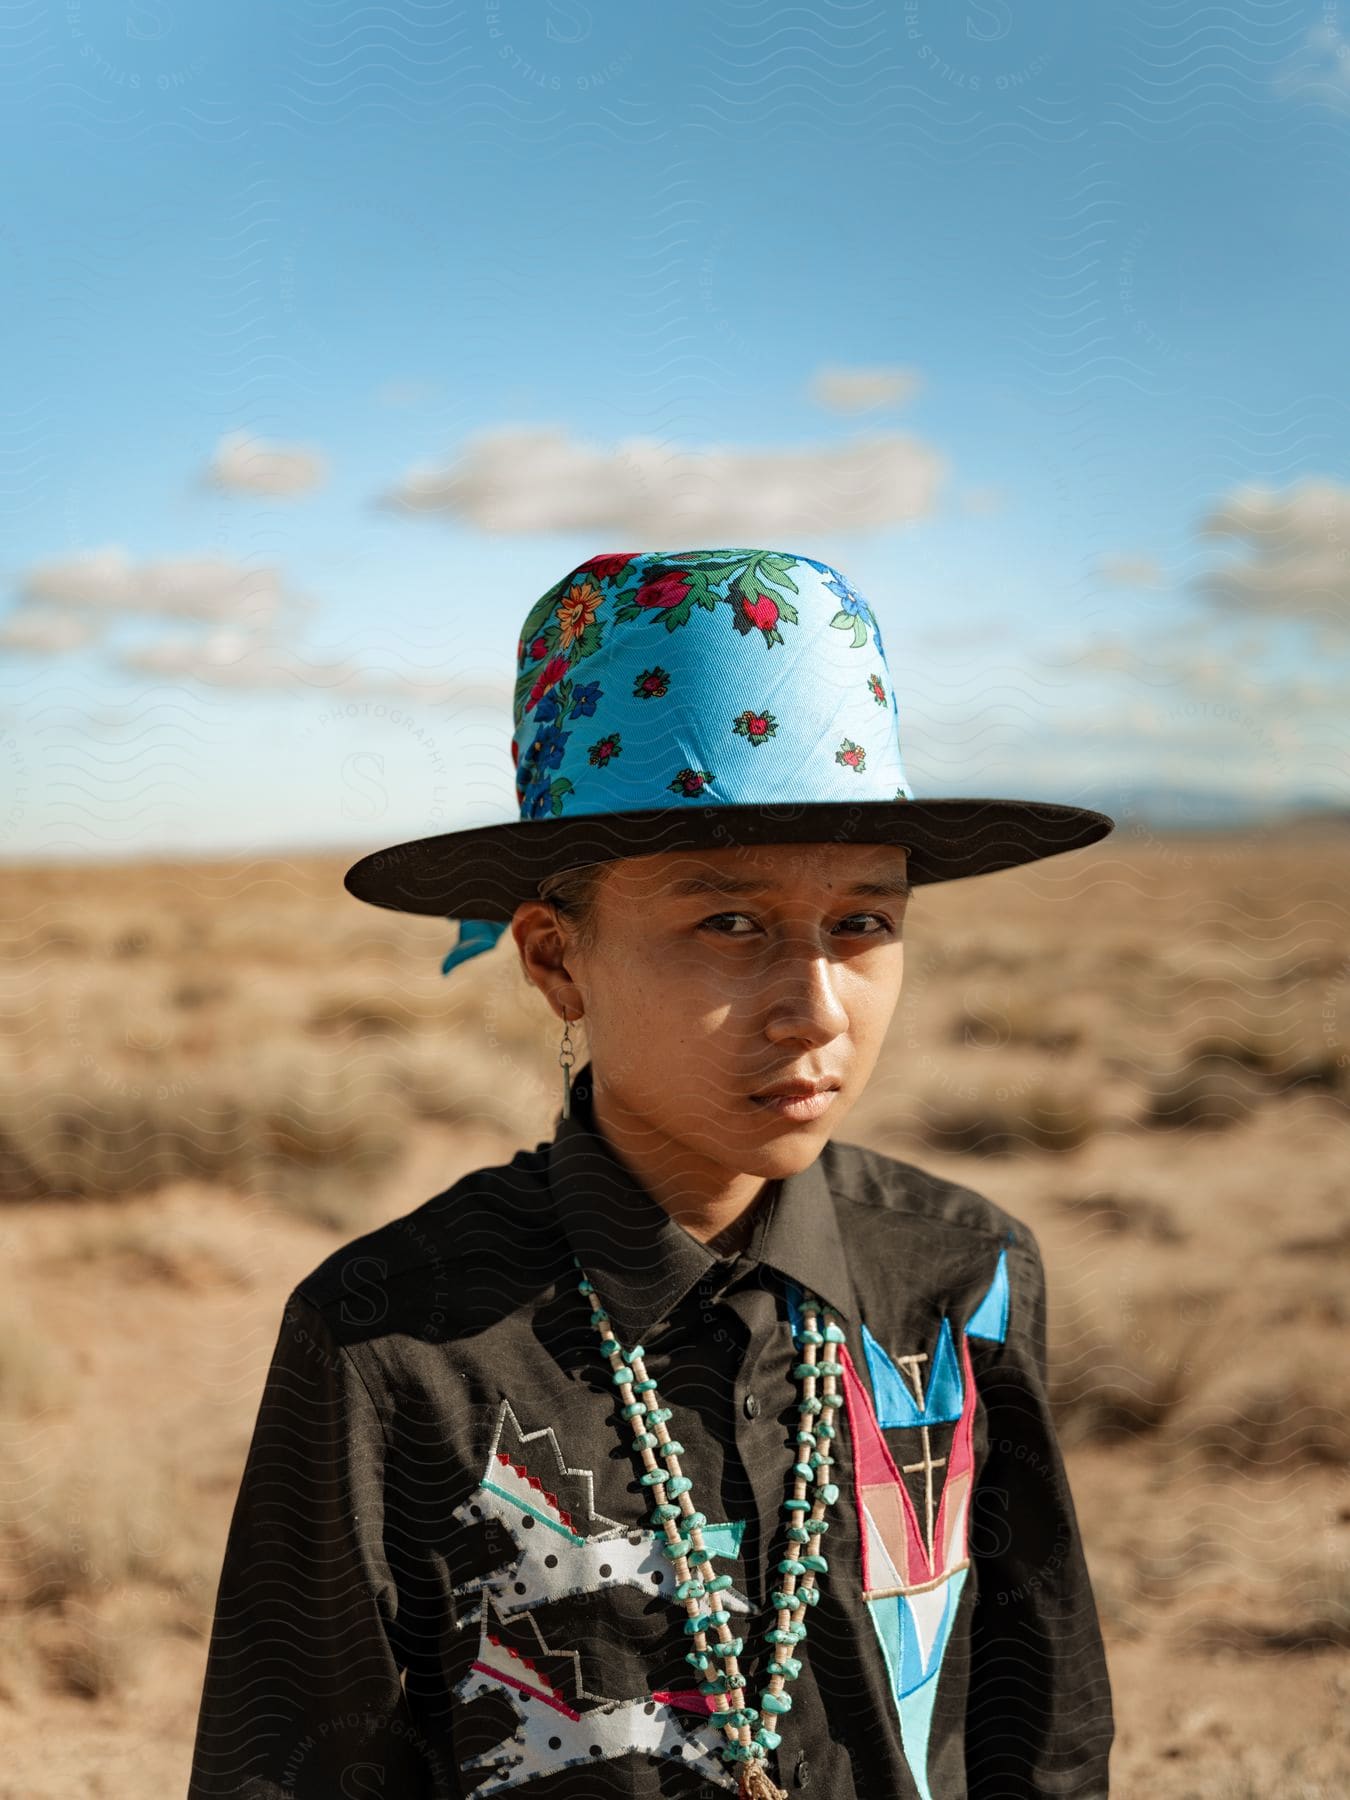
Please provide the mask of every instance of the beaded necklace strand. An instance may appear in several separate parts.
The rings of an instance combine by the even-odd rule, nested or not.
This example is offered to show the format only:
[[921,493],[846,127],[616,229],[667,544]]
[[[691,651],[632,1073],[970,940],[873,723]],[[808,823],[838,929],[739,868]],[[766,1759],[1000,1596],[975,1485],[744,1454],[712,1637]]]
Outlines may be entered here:
[[[805,1612],[820,1599],[815,1577],[829,1568],[818,1546],[829,1525],[823,1509],[838,1499],[838,1486],[828,1479],[835,1425],[829,1416],[844,1400],[838,1384],[842,1366],[830,1355],[818,1362],[817,1347],[846,1341],[835,1311],[812,1295],[802,1295],[799,1312],[803,1323],[793,1338],[802,1358],[792,1369],[801,1391],[792,1495],[784,1500],[790,1553],[776,1564],[783,1581],[769,1596],[778,1621],[763,1637],[773,1648],[759,1710],[747,1705],[738,1661],[744,1640],[730,1634],[731,1612],[715,1604],[703,1611],[702,1601],[732,1585],[731,1575],[711,1573],[712,1550],[701,1539],[707,1516],[693,1508],[690,1480],[681,1473],[678,1459],[684,1447],[665,1430],[672,1411],[659,1405],[655,1382],[646,1372],[642,1345],[623,1350],[578,1258],[579,1290],[591,1303],[591,1320],[597,1327],[645,1469],[640,1479],[656,1499],[650,1520],[664,1529],[666,1541],[660,1546],[680,1577],[673,1596],[687,1608],[684,1630],[695,1642],[685,1659],[702,1677],[698,1690],[712,1697],[712,1715],[728,1738],[721,1751],[724,1761],[738,1766],[738,1800],[789,1800],[764,1767],[767,1755],[781,1743],[781,1734],[765,1724],[750,1732],[762,1713],[778,1717],[790,1711],[793,1702],[783,1683],[796,1677],[803,1665],[788,1650],[806,1637]],[[716,1640],[709,1644],[707,1627],[716,1626]],[[715,1658],[724,1666],[710,1676]]]

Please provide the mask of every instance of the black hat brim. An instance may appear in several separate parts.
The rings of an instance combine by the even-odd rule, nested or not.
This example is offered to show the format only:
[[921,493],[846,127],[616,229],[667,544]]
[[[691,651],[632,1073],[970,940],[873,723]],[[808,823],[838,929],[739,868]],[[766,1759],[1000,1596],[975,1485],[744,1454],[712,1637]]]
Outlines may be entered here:
[[897,799],[890,801],[679,807],[505,822],[404,842],[364,856],[346,871],[343,885],[354,897],[376,906],[421,915],[509,922],[520,903],[536,897],[539,880],[566,867],[661,852],[789,842],[892,843],[908,849],[906,873],[912,884],[948,881],[1009,869],[1096,843],[1113,829],[1115,821],[1101,812],[1069,804],[1001,798]]

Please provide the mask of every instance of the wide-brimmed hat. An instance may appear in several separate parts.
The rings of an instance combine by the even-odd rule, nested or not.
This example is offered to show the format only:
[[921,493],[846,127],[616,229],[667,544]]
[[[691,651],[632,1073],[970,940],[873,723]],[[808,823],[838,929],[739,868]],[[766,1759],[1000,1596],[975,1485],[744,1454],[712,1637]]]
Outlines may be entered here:
[[576,566],[531,606],[518,639],[512,743],[518,818],[407,841],[363,856],[344,875],[346,890],[371,905],[460,921],[460,942],[445,959],[445,971],[496,942],[520,903],[536,896],[540,879],[571,866],[666,851],[791,842],[885,842],[905,847],[910,883],[935,883],[1003,870],[1093,844],[1114,828],[1107,814],[1069,803],[1007,798],[915,798],[903,771],[896,693],[875,615],[867,600],[835,568],[807,556],[767,548],[602,553]]

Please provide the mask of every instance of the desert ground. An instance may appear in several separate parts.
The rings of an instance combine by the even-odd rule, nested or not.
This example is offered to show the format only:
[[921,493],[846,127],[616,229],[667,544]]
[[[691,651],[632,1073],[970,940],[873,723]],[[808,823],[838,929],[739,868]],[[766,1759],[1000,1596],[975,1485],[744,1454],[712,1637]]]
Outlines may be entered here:
[[[871,1087],[837,1133],[975,1186],[1034,1227],[1048,1264],[1053,1392],[1110,1657],[1118,1725],[1112,1791],[1128,1800],[1337,1800],[1350,1790],[1350,1627],[1346,1252],[1350,1247],[1350,828],[1324,824],[1165,836],[1125,821],[1103,845],[1021,870],[918,890],[906,921],[905,994]],[[7,868],[0,1060],[0,1737],[0,1800],[166,1800],[183,1793],[224,1537],[283,1300],[296,1280],[343,1240],[412,1209],[468,1171],[551,1135],[560,1095],[553,1017],[523,979],[510,941],[445,979],[439,970],[454,927],[361,906],[340,885],[351,856]]]

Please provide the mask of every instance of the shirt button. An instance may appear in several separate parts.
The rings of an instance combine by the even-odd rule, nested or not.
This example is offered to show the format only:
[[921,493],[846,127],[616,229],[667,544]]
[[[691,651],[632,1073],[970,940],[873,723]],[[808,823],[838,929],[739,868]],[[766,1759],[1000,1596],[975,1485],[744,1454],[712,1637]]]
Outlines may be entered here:
[[810,1776],[809,1764],[806,1757],[802,1754],[797,1763],[794,1775],[795,1785],[800,1789],[806,1788],[809,1782]]
[[743,1409],[746,1416],[752,1419],[758,1415],[759,1409],[759,1402],[757,1396],[752,1392],[748,1392],[744,1398]]

